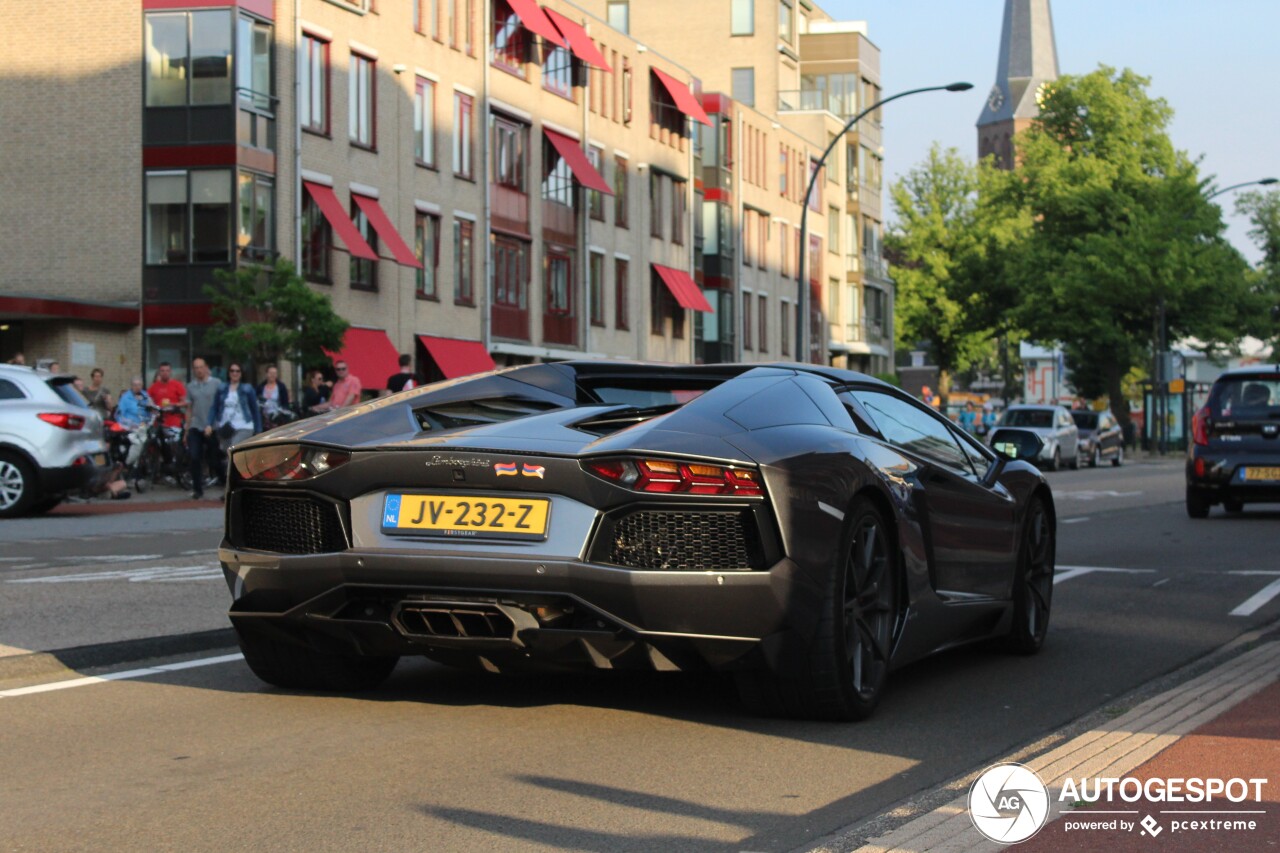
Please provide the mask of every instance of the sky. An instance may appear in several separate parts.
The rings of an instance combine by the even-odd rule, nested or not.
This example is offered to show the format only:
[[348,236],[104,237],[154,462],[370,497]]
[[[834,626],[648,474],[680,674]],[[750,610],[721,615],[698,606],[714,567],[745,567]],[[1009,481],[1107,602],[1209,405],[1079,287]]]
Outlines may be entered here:
[[[1200,160],[1201,177],[1212,176],[1214,189],[1280,174],[1280,0],[1051,0],[1060,74],[1083,75],[1102,65],[1130,69],[1152,80],[1147,93],[1166,100],[1175,113],[1168,131],[1175,147]],[[967,159],[976,160],[976,122],[996,75],[1004,0],[818,0],[819,5],[836,20],[866,20],[871,41],[881,50],[881,82],[884,95],[919,87],[969,81],[975,89],[959,93],[925,93],[898,100],[883,109],[887,206],[887,187],[924,160],[933,141],[957,149]],[[1228,240],[1255,265],[1262,253],[1248,236],[1248,219],[1234,214],[1234,192],[1214,199],[1223,208]]]

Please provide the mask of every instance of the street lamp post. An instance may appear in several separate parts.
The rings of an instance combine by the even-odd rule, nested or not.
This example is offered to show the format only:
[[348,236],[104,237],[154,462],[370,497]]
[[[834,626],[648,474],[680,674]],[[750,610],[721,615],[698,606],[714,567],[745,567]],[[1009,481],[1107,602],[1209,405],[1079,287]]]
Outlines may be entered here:
[[933,91],[948,91],[953,92],[966,91],[972,88],[972,84],[967,82],[956,82],[948,85],[919,88],[900,92],[871,104],[847,121],[842,131],[833,138],[811,172],[806,191],[803,197],[799,233],[799,254],[797,267],[798,291],[796,326],[797,360],[806,361],[810,360],[808,286],[805,280],[805,263],[809,249],[807,243],[807,215],[815,184],[823,167],[839,140],[851,131],[861,119],[888,102],[914,94]]
[[[1153,436],[1156,440],[1158,452],[1162,455],[1166,452],[1168,435],[1168,386],[1171,378],[1166,368],[1171,364],[1171,356],[1168,351],[1166,306],[1164,294],[1161,293],[1158,304],[1157,351],[1153,374],[1152,403],[1156,411],[1157,419],[1154,424]],[[1274,177],[1260,179],[1238,183],[1215,191],[1203,197],[1207,201],[1231,191],[1254,185],[1266,186],[1276,184],[1278,179]]]

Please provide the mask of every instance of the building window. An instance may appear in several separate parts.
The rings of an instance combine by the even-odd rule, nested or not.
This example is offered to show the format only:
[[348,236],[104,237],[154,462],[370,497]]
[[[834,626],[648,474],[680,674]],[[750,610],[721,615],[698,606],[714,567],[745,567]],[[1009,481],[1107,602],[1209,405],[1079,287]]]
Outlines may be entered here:
[[350,58],[348,107],[349,119],[349,137],[353,145],[373,149],[375,145],[375,99],[376,63],[373,59],[353,53]]
[[304,32],[303,41],[303,66],[300,80],[301,100],[299,107],[302,129],[326,135],[330,132],[329,112],[330,108],[329,89],[330,70],[329,57],[330,43]]
[[240,16],[237,21],[237,47],[236,60],[238,93],[241,102],[256,109],[269,112],[273,109],[272,98],[273,94],[272,75],[273,70],[272,53],[274,39],[271,25],[246,16]]
[[754,0],[731,0],[731,36],[754,35]]
[[754,68],[733,68],[731,72],[731,97],[736,101],[747,106],[755,107],[754,80]]
[[783,356],[790,356],[790,337],[791,333],[790,304],[783,300],[780,304],[780,354]]
[[832,206],[828,208],[827,235],[828,251],[833,254],[838,254],[839,250],[840,218],[840,213],[838,207]]
[[629,330],[629,263],[626,259],[615,258],[615,327],[620,330]]
[[785,145],[780,143],[779,150],[779,173],[780,195],[787,198],[788,192],[788,176],[790,161],[788,151]]
[[527,150],[529,129],[527,125],[503,117],[493,116],[493,171],[495,183],[523,194],[527,194]]
[[767,334],[768,320],[768,302],[767,295],[763,294],[757,295],[758,315],[758,351],[763,354],[768,352],[768,338]]
[[687,182],[683,180],[672,179],[671,183],[672,191],[672,234],[671,243],[683,246],[687,222],[687,211],[688,201],[686,196],[687,188]]
[[455,304],[474,305],[474,225],[473,221],[454,218],[454,241],[455,253],[454,264]]
[[227,263],[231,255],[231,171],[224,168],[186,172],[155,173],[147,175],[147,264]]
[[593,252],[589,257],[589,301],[590,321],[592,325],[605,326],[604,283],[605,255]]
[[542,199],[573,208],[573,176],[569,165],[549,141],[544,136],[543,143],[543,167],[544,179],[542,183]]
[[[590,217],[595,220],[605,221],[604,193],[596,190],[588,190],[588,207]],[[598,174],[603,174],[603,149],[597,146],[589,145],[587,151],[588,160]]]
[[529,49],[529,33],[522,25],[520,19],[512,10],[505,0],[494,0],[493,11],[493,30],[494,64],[521,77],[525,76],[525,64]]
[[[377,283],[378,261],[352,256],[350,258],[350,287],[353,289],[377,291]],[[351,207],[351,218],[358,232],[369,246],[375,256],[379,253],[376,233],[364,212],[353,200]]]
[[686,126],[686,117],[676,104],[670,92],[655,74],[650,74],[650,107],[651,123],[656,126],[657,134],[651,127],[651,134],[666,144],[669,137],[674,138],[684,134]]
[[650,314],[651,321],[650,330],[653,335],[665,335],[667,318],[670,318],[673,338],[680,339],[684,337],[685,310],[676,302],[668,289],[654,271],[651,275]]
[[783,42],[789,45],[794,45],[794,11],[790,0],[780,0],[779,5],[779,39]]
[[624,34],[629,34],[629,0],[610,0],[607,4],[607,23],[613,29]]
[[416,295],[420,298],[438,300],[438,275],[440,232],[440,216],[418,212],[415,218],[415,256],[422,265],[421,269],[416,270]]
[[328,283],[332,281],[330,262],[333,243],[331,227],[310,192],[304,194],[302,213],[302,273],[307,280]]
[[573,312],[571,259],[568,254],[548,249],[547,255],[547,278],[546,285],[548,314],[563,317],[571,316]]
[[147,106],[169,106],[227,104],[231,102],[232,34],[231,12],[224,10],[201,10],[203,11],[153,13],[145,15],[146,62],[146,91],[145,102]]
[[633,73],[629,59],[624,57],[622,67],[621,97],[622,101],[622,120],[625,125],[631,125],[633,114]]
[[756,212],[749,208],[744,208],[742,216],[741,233],[741,242],[742,248],[741,253],[743,266],[748,267],[754,265],[755,253],[754,241],[756,232],[753,223]]
[[429,79],[418,77],[415,82],[414,117],[414,129],[415,159],[418,164],[430,168],[436,168],[435,124],[435,83]]
[[649,180],[649,197],[651,216],[651,236],[661,239],[663,235],[662,199],[662,176],[655,171],[651,170]]
[[527,308],[527,290],[529,245],[521,241],[494,235],[494,301],[496,305],[523,311]]
[[754,330],[753,317],[753,312],[754,294],[748,291],[743,291],[742,298],[742,345],[744,350],[749,350],[753,349],[753,334]]
[[469,179],[473,177],[472,153],[473,133],[473,115],[474,101],[470,95],[455,91],[453,113],[454,134],[453,139],[453,170],[455,175]]
[[820,212],[822,208],[822,182],[818,173],[820,168],[817,160],[811,158],[808,179],[810,182],[810,193],[808,199],[808,205],[810,210],[816,212]]
[[254,260],[264,260],[274,255],[274,179],[248,172],[240,172],[239,177],[239,222],[237,246],[242,257]]
[[620,157],[615,157],[615,226],[621,228],[629,228],[629,182],[628,163],[627,159]]
[[544,88],[569,99],[573,101],[572,55],[567,47],[544,44],[545,56],[542,68],[542,78]]

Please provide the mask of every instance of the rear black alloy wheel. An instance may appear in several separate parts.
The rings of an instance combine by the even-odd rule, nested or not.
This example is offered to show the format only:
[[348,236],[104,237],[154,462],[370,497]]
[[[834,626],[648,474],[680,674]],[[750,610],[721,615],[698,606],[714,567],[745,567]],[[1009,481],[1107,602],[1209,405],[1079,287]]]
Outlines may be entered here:
[[1090,467],[1095,468],[1099,467],[1101,463],[1101,452],[1099,446],[1094,446],[1091,454],[1089,463]]
[[13,454],[0,452],[0,517],[11,517],[20,515],[27,511],[35,500],[35,482],[34,475],[30,467],[24,460]]
[[1049,470],[1055,472],[1059,470],[1061,463],[1061,456],[1060,449],[1055,448],[1049,467]]
[[1185,504],[1188,516],[1195,519],[1202,519],[1208,516],[1212,502],[1204,491],[1189,484],[1186,488]]
[[1011,628],[1006,640],[1007,649],[1022,654],[1032,654],[1040,650],[1046,636],[1050,617],[1055,565],[1056,544],[1053,521],[1041,497],[1032,497],[1029,503],[1024,524],[1013,588],[1013,615]]
[[848,666],[848,676],[859,707],[855,712],[859,716],[867,716],[878,701],[887,675],[897,612],[897,589],[890,549],[889,531],[873,507],[857,519],[843,584],[844,663]]
[[246,662],[255,675],[267,683],[284,688],[350,692],[370,690],[380,685],[390,674],[398,661],[397,656],[360,656],[325,653],[300,645],[264,637],[238,635],[238,641]]

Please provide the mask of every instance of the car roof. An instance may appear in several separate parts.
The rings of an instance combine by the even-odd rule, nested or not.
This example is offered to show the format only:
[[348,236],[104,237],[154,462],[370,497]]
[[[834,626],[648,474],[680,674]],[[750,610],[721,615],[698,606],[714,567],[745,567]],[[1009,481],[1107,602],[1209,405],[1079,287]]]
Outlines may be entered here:
[[1259,364],[1241,367],[1232,368],[1225,371],[1215,379],[1215,382],[1225,379],[1233,379],[1253,377],[1264,374],[1267,375],[1273,375],[1280,372],[1280,364]]
[[1021,410],[1036,410],[1055,411],[1062,407],[1056,404],[1014,404],[1006,407],[1006,411]]

